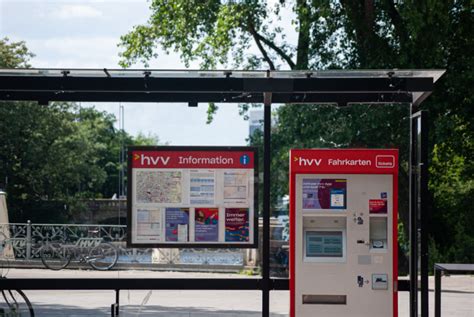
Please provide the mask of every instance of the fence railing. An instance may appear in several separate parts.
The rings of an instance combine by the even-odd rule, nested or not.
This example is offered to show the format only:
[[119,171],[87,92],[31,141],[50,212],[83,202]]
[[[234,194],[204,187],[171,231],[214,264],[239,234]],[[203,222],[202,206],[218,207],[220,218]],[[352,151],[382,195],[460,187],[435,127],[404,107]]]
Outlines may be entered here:
[[180,264],[215,265],[227,265],[240,266],[249,265],[249,259],[248,250],[232,249],[140,249],[126,248],[126,239],[127,229],[125,225],[78,224],[39,224],[29,222],[25,223],[0,223],[0,232],[4,234],[8,239],[13,249],[14,257],[17,260],[24,260],[26,261],[40,259],[40,255],[41,247],[48,241],[74,242],[81,238],[87,238],[100,237],[106,241],[114,243],[119,249],[119,263],[153,263],[173,265],[179,266]]

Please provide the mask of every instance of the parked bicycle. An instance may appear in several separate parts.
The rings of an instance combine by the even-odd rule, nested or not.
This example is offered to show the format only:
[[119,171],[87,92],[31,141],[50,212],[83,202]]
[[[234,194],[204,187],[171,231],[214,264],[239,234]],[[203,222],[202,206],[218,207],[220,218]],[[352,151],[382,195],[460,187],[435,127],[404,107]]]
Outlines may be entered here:
[[[35,315],[32,305],[28,298],[22,290],[1,290],[2,297],[0,299],[0,316],[29,316],[34,317]],[[12,257],[13,253],[13,245],[16,240],[9,238],[2,232],[0,232],[0,256],[2,261],[0,271],[0,279],[6,279],[9,267],[8,259]]]
[[[74,245],[63,241],[49,241],[45,243],[40,252],[40,256],[43,264],[48,268],[52,270],[58,270],[66,268],[73,259],[77,260],[81,263],[87,263],[94,269],[103,271],[111,269],[117,262],[118,258],[118,250],[113,244],[104,241],[103,238],[97,237],[80,237]],[[93,233],[97,233],[99,231],[92,231]]]

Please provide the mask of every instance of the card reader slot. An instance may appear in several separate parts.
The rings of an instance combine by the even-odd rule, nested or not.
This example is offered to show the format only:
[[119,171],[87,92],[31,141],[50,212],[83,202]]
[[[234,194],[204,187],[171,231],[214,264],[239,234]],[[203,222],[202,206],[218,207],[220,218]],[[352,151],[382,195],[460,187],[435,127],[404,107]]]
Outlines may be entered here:
[[347,296],[345,295],[303,295],[303,304],[309,304],[330,305],[346,305],[347,303]]

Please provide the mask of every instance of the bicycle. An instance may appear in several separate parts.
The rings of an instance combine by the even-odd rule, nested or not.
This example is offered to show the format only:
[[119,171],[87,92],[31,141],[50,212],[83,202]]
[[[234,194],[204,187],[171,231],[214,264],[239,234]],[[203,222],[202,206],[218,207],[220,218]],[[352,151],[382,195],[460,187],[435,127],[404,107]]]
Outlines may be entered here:
[[94,269],[102,271],[110,270],[117,263],[118,257],[118,252],[115,246],[108,242],[104,242],[103,238],[97,237],[92,237],[88,238],[80,237],[75,244],[67,244],[61,241],[57,242],[48,242],[41,248],[40,253],[41,260],[45,267],[54,270],[60,270],[65,268],[69,265],[73,258],[78,259],[80,263],[87,263]]
[[[28,298],[22,290],[0,290],[4,301],[0,300],[0,316],[7,316],[11,317],[22,316],[29,316],[33,317],[35,316],[33,308],[31,303]],[[5,279],[8,272],[8,259],[12,258],[13,252],[12,241],[16,241],[13,239],[7,238],[3,232],[0,232],[0,256],[2,260],[6,260],[6,270],[4,270],[3,262],[0,272],[0,280]]]

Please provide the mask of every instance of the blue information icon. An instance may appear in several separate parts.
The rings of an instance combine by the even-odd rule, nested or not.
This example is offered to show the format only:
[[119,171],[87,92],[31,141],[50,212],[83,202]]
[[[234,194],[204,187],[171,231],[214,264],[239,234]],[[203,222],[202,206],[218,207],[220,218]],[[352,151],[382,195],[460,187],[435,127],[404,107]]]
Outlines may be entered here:
[[240,163],[244,165],[246,165],[250,163],[250,157],[246,154],[245,154],[241,156],[240,159]]

